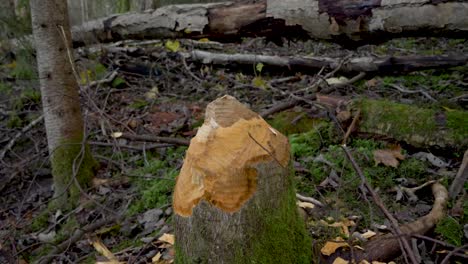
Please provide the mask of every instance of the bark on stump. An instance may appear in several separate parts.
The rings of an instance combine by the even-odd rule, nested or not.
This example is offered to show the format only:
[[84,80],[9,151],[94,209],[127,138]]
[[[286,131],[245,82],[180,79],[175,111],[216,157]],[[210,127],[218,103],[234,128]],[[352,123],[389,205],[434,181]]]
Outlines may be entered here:
[[303,222],[298,214],[295,201],[295,193],[292,181],[289,145],[287,138],[271,127],[257,114],[248,109],[231,96],[224,96],[208,104],[204,123],[191,143],[175,187],[173,205],[175,213],[176,263],[310,263],[311,244]]

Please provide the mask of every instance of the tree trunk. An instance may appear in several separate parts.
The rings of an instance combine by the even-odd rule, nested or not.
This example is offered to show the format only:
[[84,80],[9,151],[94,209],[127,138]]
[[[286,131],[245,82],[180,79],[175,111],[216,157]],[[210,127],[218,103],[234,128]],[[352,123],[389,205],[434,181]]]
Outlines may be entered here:
[[54,181],[54,188],[56,205],[63,208],[75,204],[79,195],[79,189],[78,184],[85,186],[89,183],[93,175],[93,168],[95,164],[83,138],[84,130],[80,107],[79,88],[74,76],[71,63],[73,59],[68,51],[71,45],[71,38],[66,1],[58,0],[31,0],[31,7],[33,32],[37,53],[38,68],[47,137]]
[[192,140],[175,187],[173,204],[175,213],[176,263],[311,263],[311,243],[296,207],[288,139],[269,126],[263,119],[230,96],[225,96],[216,100],[208,105],[204,124]]
[[333,40],[345,45],[353,46],[371,42],[381,42],[390,38],[405,36],[433,36],[464,37],[468,36],[468,3],[457,1],[434,1],[421,0],[411,1],[389,0],[385,1],[377,0],[362,1],[340,0],[309,0],[305,1],[287,0],[262,0],[227,3],[180,5],[165,6],[148,13],[131,13],[113,16],[89,22],[82,27],[73,28],[73,36],[74,46],[86,43],[113,41],[124,39],[163,38],[209,38],[213,40],[238,40],[242,37],[263,36],[276,43],[280,43],[283,37],[290,39],[302,39],[315,38]]

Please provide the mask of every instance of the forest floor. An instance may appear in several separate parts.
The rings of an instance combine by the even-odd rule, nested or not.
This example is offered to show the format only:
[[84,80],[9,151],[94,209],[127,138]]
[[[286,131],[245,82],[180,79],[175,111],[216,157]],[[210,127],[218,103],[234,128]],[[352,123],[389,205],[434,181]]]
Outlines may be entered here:
[[[53,194],[51,174],[34,55],[30,48],[24,47],[13,53],[2,54],[0,64],[0,263],[32,263],[47,255],[62,263],[93,263],[106,257],[129,263],[170,263],[174,258],[171,194],[187,148],[186,144],[203,122],[204,110],[209,102],[228,93],[259,113],[293,98],[326,92],[326,98],[345,100],[365,98],[388,101],[430,109],[467,112],[468,106],[468,66],[420,71],[398,75],[366,75],[355,81],[336,86],[331,84],[350,81],[357,73],[342,74],[329,69],[312,72],[296,72],[286,69],[280,70],[261,64],[246,66],[231,64],[221,67],[183,59],[177,52],[192,50],[201,43],[185,40],[178,42],[123,42],[101,48],[80,49],[76,51],[76,76],[80,83],[83,109],[90,146],[100,166],[92,185],[83,195],[80,206],[68,212],[49,211],[47,205]],[[361,181],[341,147],[345,129],[337,121],[335,109],[326,108],[317,100],[302,100],[291,109],[268,116],[267,121],[289,137],[294,158],[296,186],[298,194],[317,199],[323,206],[301,203],[308,230],[314,242],[314,259],[322,260],[324,244],[329,240],[362,238],[365,232],[388,233],[389,221],[376,204],[361,192]],[[449,188],[462,163],[464,150],[457,146],[439,147],[417,146],[394,139],[351,133],[347,140],[347,146],[365,175],[388,209],[400,223],[412,222],[430,211],[434,202],[430,188],[424,185],[434,180]],[[337,45],[323,42],[291,42],[279,47],[262,39],[246,39],[240,44],[214,44],[208,49],[229,53],[247,53],[285,56],[302,55],[344,58],[363,56],[468,54],[468,41],[458,39],[410,38],[393,40],[381,45],[367,45],[354,50],[347,50]],[[428,233],[412,240],[414,254],[425,263],[440,263],[450,254],[452,263],[467,262],[468,222],[468,183],[464,183],[462,197],[450,201],[447,215]],[[335,138],[323,136],[323,124],[341,132]],[[390,162],[375,156],[380,152],[398,152]],[[466,132],[467,119],[456,124]],[[179,138],[176,143],[166,138]],[[404,264],[404,257],[395,260]],[[80,236],[78,230],[87,231]]]

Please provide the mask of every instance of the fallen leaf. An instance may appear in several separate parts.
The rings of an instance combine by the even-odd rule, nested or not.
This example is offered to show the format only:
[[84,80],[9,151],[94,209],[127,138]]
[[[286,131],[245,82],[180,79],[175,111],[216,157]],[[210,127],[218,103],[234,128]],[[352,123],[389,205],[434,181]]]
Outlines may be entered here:
[[361,264],[371,264],[366,260],[362,260],[358,263]]
[[176,40],[174,41],[168,40],[165,44],[166,49],[167,49],[172,52],[177,52],[180,48],[180,42]]
[[205,43],[211,41],[207,38],[202,38],[197,41]]
[[371,79],[367,81],[366,82],[366,86],[370,88],[371,88],[376,86],[378,82],[377,79],[373,78],[374,79]]
[[388,264],[384,262],[375,261],[372,261],[372,264]]
[[396,168],[397,168],[399,164],[399,160],[404,160],[404,157],[405,158],[403,154],[401,154],[401,147],[397,146],[399,147],[397,147],[393,149],[387,149],[375,150],[373,153],[374,160],[376,165],[380,164],[381,163],[385,165],[386,166],[390,166]]
[[158,264],[160,259],[161,259],[162,255],[159,251],[153,258],[152,256],[152,263],[154,264]]
[[256,71],[260,73],[261,73],[264,66],[264,64],[262,63],[257,63],[256,66]]
[[333,262],[333,264],[347,264],[350,262],[339,257],[337,257]]
[[361,235],[363,236],[363,237],[367,239],[368,239],[376,235],[376,233],[370,230],[369,230]]
[[315,207],[315,205],[311,203],[307,202],[302,202],[298,201],[297,204],[300,207],[306,209],[304,208],[309,208],[311,209]]
[[119,262],[117,258],[115,256],[102,242],[98,237],[94,236],[95,237],[90,238],[90,242],[96,250],[97,251],[102,255],[108,259],[108,261],[102,262],[99,263],[114,264],[126,263],[124,262]]
[[322,246],[321,253],[324,255],[329,256],[335,252],[338,248],[345,247],[349,247],[348,243],[344,242],[344,241],[341,237],[337,237],[335,240],[337,241],[327,241],[323,248]]
[[335,77],[326,79],[325,81],[326,81],[328,85],[333,85],[345,83],[349,81],[349,79],[345,77],[342,76],[337,78]]
[[124,134],[121,132],[113,132],[111,135],[111,137],[116,138],[118,138],[122,136]]
[[172,234],[165,233],[157,240],[168,243],[172,245],[174,245],[174,240],[175,242],[174,235]]

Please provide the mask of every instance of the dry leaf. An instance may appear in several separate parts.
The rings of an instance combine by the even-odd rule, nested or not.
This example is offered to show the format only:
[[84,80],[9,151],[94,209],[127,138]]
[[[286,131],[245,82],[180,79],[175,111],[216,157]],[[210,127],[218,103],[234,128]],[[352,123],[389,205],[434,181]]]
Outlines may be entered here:
[[397,147],[393,149],[389,149],[375,150],[373,153],[375,164],[377,165],[381,163],[385,165],[386,166],[390,166],[396,168],[397,168],[399,164],[399,160],[404,160],[404,157],[405,158],[403,154],[401,154],[401,147],[397,146]]
[[370,230],[368,230],[368,231],[362,234],[362,237],[366,238],[367,239],[368,239],[376,235],[376,233]]
[[108,261],[101,262],[99,263],[111,264],[115,264],[126,263],[124,262],[119,262],[118,260],[112,252],[104,245],[100,239],[96,237],[92,237],[91,239],[90,237],[90,242],[96,250],[97,251],[102,255],[108,259]]
[[333,264],[347,264],[350,262],[339,257],[337,257],[333,262]]
[[309,208],[311,209],[315,207],[315,205],[311,203],[307,202],[302,202],[298,201],[297,204],[300,207],[306,209],[304,208]]
[[370,88],[375,87],[377,85],[378,81],[378,80],[374,78],[372,79],[371,79],[367,81],[366,82],[366,86]]
[[361,264],[371,264],[366,260],[362,260],[358,263]]
[[342,238],[341,237],[337,237],[335,240],[337,241],[327,241],[323,248],[322,246],[321,253],[324,255],[329,256],[335,252],[338,248],[345,247],[349,247],[348,243],[344,242]]
[[168,243],[169,244],[174,245],[174,240],[175,242],[174,235],[172,234],[165,233],[157,240]]
[[160,263],[160,258],[161,260],[162,255],[159,251],[153,258],[152,256],[152,262],[153,264],[157,264]]
[[375,261],[372,261],[372,264],[388,264],[384,262]]
[[121,132],[113,132],[111,135],[111,137],[116,138],[118,138],[122,136],[124,134]]

